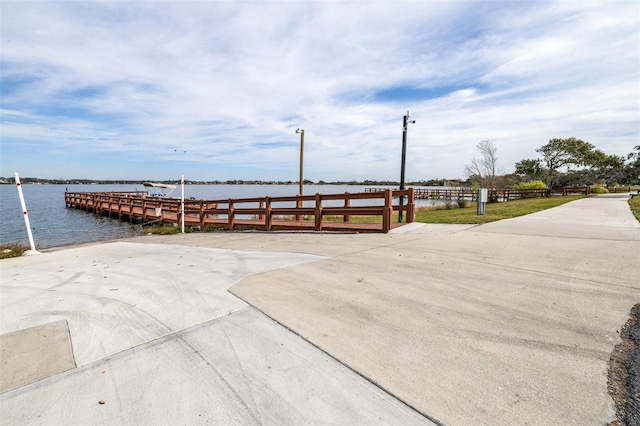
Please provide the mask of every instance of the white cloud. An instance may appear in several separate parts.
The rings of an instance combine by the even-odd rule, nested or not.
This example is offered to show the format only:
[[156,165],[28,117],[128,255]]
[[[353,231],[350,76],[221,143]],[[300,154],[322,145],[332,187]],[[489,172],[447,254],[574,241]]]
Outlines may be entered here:
[[[155,162],[179,159],[190,166],[198,179],[297,179],[298,137],[293,131],[298,127],[306,128],[306,167],[310,179],[396,179],[399,172],[402,115],[409,109],[418,123],[410,127],[407,178],[459,177],[481,139],[494,139],[503,168],[508,171],[516,161],[535,156],[535,150],[551,138],[573,136],[588,140],[607,153],[627,154],[637,142],[639,131],[639,6],[634,2],[221,2],[1,2],[2,7],[2,170],[31,167],[28,161],[14,153],[21,144],[40,147],[43,155],[63,148],[78,155],[56,157],[59,171],[52,165],[52,176],[66,175],[84,158],[104,158],[104,170],[96,170],[103,178],[132,162],[132,174],[158,173],[157,178],[169,178]],[[396,87],[427,89],[432,97],[410,100],[379,99],[378,93]],[[106,162],[119,157],[118,169]]]

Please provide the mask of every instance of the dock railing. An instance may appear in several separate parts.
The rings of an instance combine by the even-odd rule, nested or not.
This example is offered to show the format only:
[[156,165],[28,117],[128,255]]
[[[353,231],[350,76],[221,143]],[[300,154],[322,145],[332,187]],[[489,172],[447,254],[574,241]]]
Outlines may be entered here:
[[[461,200],[473,202],[476,201],[477,194],[477,190],[472,188],[458,187],[460,188],[414,188],[414,195],[415,199],[423,199],[446,200],[450,201]],[[488,190],[488,199],[492,202],[502,202],[512,200],[531,198],[539,198],[546,197],[548,192],[546,189],[524,189],[502,188],[494,188]],[[557,188],[550,191],[550,195],[556,196],[560,194],[561,196],[583,194],[588,196],[591,192],[591,188],[587,186],[585,187],[573,187]],[[376,192],[384,189],[372,187],[374,188],[365,188],[365,192]]]
[[[402,190],[384,189],[359,193],[324,194],[318,193],[314,195],[274,197],[258,197],[237,199],[197,200],[184,200],[184,225],[201,227],[216,227],[231,230],[242,228],[269,230],[281,229],[322,231],[327,230],[386,232],[399,225],[393,222],[394,212],[403,212],[407,222],[413,222],[415,215],[414,188]],[[144,224],[182,224],[181,199],[146,196],[142,193],[88,192],[65,192],[65,202],[67,207],[85,210]],[[393,203],[401,196],[409,201],[405,204]],[[374,217],[368,221],[354,220],[363,217]]]

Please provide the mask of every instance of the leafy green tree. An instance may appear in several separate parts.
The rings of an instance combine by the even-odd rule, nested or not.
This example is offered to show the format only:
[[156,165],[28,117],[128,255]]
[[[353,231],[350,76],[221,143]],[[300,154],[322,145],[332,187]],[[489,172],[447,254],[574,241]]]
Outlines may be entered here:
[[560,168],[572,165],[583,165],[588,163],[594,146],[587,142],[572,137],[565,139],[551,139],[547,144],[536,150],[543,157],[543,161],[547,171],[546,182],[547,187],[551,190],[554,178],[557,174]]
[[600,150],[594,150],[589,154],[588,163],[593,172],[594,180],[604,181],[607,187],[611,184],[624,180],[625,170],[625,159],[623,156],[615,155],[608,155]]
[[520,178],[526,182],[540,180],[544,177],[545,171],[541,163],[541,159],[526,159],[520,161],[515,164],[515,174],[519,176]]
[[557,187],[571,187],[586,186],[590,185],[598,180],[593,170],[586,168],[576,170],[570,170],[565,173],[558,173],[554,178],[554,185]]
[[627,156],[628,163],[624,166],[624,179],[627,184],[640,184],[640,145],[634,147],[635,152],[629,153]]

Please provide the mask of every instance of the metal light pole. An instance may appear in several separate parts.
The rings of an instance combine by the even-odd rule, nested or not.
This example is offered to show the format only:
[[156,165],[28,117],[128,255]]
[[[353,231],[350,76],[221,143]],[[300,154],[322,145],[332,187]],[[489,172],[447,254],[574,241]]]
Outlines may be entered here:
[[300,164],[299,169],[300,173],[299,182],[299,195],[303,196],[303,169],[304,147],[304,129],[302,129],[298,128],[295,132],[300,134]]
[[[406,155],[407,133],[407,128],[409,123],[415,123],[415,120],[409,121],[410,113],[408,110],[407,113],[403,118],[403,125],[402,148],[401,167],[400,186],[400,190],[405,190],[405,175]],[[401,223],[403,218],[403,213],[400,209],[398,217],[399,223]],[[400,196],[400,206],[404,205],[404,196]]]

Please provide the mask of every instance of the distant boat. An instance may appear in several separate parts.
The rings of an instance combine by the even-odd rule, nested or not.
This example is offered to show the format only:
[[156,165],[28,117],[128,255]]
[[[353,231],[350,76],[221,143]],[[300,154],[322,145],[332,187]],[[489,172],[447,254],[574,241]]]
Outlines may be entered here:
[[142,184],[150,190],[148,190],[149,196],[156,197],[170,197],[172,193],[176,188],[176,185],[159,183],[149,182],[145,182]]

